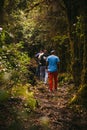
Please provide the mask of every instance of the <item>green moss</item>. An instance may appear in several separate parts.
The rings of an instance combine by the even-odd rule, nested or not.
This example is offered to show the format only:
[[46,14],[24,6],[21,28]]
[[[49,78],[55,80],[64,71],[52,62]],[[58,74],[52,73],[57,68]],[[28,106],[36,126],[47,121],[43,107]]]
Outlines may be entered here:
[[36,107],[36,103],[37,105],[36,99],[34,97],[34,93],[30,91],[29,90],[30,86],[31,88],[30,84],[26,84],[23,86],[24,85],[19,85],[13,88],[12,89],[12,93],[13,97],[17,97],[22,99],[25,107],[27,108],[31,108],[29,109],[34,110]]
[[62,85],[62,84],[72,82],[73,78],[72,77],[69,73],[63,73],[59,75],[58,80],[59,84]]
[[87,108],[87,85],[81,85],[76,95],[73,96],[73,99],[72,97],[69,103],[71,105],[76,104],[77,105],[81,105],[86,108]]
[[0,102],[3,102],[8,100],[10,96],[10,94],[5,90],[0,90]]

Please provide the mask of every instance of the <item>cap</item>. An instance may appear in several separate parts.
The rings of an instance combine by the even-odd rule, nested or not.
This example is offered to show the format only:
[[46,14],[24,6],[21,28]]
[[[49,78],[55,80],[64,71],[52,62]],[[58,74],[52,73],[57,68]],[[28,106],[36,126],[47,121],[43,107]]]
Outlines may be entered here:
[[51,53],[54,53],[55,51],[56,50],[52,50]]

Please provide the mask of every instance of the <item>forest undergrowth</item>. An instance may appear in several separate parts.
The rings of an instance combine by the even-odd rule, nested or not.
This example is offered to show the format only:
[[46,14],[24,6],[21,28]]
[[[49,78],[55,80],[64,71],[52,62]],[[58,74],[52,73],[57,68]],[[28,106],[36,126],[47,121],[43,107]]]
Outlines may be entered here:
[[[8,100],[7,102],[2,105],[1,103],[0,106],[0,130],[55,130],[53,129],[60,130],[86,130],[87,124],[87,113],[85,109],[81,109],[81,106],[76,105],[72,107],[73,106],[69,106],[69,103],[72,96],[73,98],[74,92],[72,91],[73,89],[73,83],[69,84],[68,83],[64,83],[58,86],[58,90],[53,92],[52,93],[48,91],[48,85],[44,85],[42,82],[38,81],[37,80],[37,85],[31,87],[31,91],[32,91],[37,102],[36,103],[36,107],[32,110],[25,105],[25,108],[23,102],[23,98],[16,98]],[[26,112],[25,110],[26,108]]]

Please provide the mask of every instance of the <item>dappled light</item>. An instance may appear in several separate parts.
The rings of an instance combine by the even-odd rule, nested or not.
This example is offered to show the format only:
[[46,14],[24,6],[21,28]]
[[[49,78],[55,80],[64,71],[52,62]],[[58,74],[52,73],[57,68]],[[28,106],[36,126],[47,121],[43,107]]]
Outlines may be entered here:
[[0,130],[86,130],[87,124],[87,33],[87,0],[80,1],[76,0],[0,0]]

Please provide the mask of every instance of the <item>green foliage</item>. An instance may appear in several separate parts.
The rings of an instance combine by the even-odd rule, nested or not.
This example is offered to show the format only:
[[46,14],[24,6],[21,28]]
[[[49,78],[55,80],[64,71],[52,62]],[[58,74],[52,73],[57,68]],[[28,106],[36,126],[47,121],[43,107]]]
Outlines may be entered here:
[[83,106],[85,108],[87,108],[87,85],[85,84],[86,85],[81,85],[77,92],[71,99],[69,103],[72,107],[72,105],[76,105]]
[[81,99],[80,100],[82,104],[86,107],[87,107],[87,84],[83,84],[85,85],[81,85],[79,90],[78,91],[78,95],[79,95]]
[[[29,91],[28,91],[31,86],[32,85],[26,84],[24,86],[20,84],[18,85],[17,86],[12,88],[12,93],[11,91],[12,96],[17,98],[17,97],[22,99],[24,103],[24,105],[27,111],[30,110],[28,111],[33,110],[36,108],[36,103],[37,105],[36,99],[34,97],[33,92]],[[28,110],[28,108],[29,108],[29,109]]]
[[37,102],[35,98],[34,100],[34,96],[33,98],[31,94],[27,97],[29,98],[25,101],[25,107],[28,107],[26,108],[27,112],[29,109],[27,108],[30,108],[30,110],[35,110],[36,106],[37,106]]
[[55,36],[51,39],[55,42],[57,42],[61,45],[62,44],[64,44],[64,43],[68,38],[68,36],[66,35],[60,36],[62,35],[58,35],[56,36]]
[[28,93],[28,89],[29,85],[21,86],[23,85],[19,84],[18,85],[12,88],[12,95],[16,97],[23,97],[21,96],[26,97],[27,97]]
[[78,37],[82,40],[84,38],[83,25],[83,16],[78,16],[80,17],[77,16],[76,31],[77,37]]
[[63,85],[65,83],[69,83],[73,81],[72,75],[71,75],[68,73],[61,73],[60,75],[59,73],[58,81],[60,85]]
[[[20,82],[25,82],[23,81],[27,80],[28,70],[27,65],[28,65],[30,61],[30,57],[29,59],[27,52],[24,52],[23,49],[23,42],[20,42],[16,44],[15,43],[11,43],[7,44],[6,41],[7,37],[8,39],[8,34],[7,36],[4,30],[0,35],[1,41],[0,56],[0,73],[1,81],[8,84],[10,87],[11,85],[12,81],[14,85],[15,83]],[[5,85],[4,83],[3,85]]]
[[8,93],[6,90],[0,90],[0,103],[7,101],[10,97],[9,91]]

